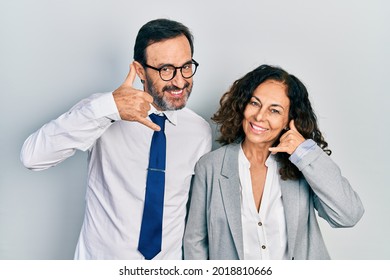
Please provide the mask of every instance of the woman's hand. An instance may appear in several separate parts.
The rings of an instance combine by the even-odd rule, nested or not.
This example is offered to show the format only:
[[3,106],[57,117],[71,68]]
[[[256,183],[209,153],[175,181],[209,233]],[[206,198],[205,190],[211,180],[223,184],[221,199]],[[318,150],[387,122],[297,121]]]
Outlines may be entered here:
[[275,154],[279,152],[285,152],[291,155],[301,143],[303,143],[306,139],[300,134],[295,126],[294,121],[295,120],[291,120],[289,124],[290,129],[286,132],[280,137],[280,142],[278,146],[269,148],[269,151],[273,154]]

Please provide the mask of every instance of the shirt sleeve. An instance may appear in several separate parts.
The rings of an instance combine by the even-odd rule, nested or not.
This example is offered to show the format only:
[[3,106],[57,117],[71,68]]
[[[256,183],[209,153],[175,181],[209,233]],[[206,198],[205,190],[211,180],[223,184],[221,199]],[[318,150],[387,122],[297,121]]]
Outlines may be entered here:
[[67,112],[63,114],[56,119],[49,122],[44,125],[38,130],[29,136],[24,143],[20,155],[22,163],[28,168],[34,170],[42,170],[56,165],[74,154],[78,150],[85,151],[89,149],[111,124],[117,120],[121,119],[111,92],[102,94],[95,94],[79,102]]
[[297,147],[297,148],[289,158],[291,162],[295,165],[297,165],[302,159],[306,154],[315,149],[317,144],[316,143],[315,141],[311,139],[307,139]]

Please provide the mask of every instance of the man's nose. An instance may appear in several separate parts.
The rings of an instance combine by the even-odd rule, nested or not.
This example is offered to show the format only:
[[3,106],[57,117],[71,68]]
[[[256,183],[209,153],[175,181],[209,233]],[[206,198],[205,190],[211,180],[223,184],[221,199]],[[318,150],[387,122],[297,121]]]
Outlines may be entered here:
[[182,74],[181,74],[180,70],[177,70],[175,77],[172,80],[172,84],[177,87],[181,89],[184,88],[184,87],[187,83],[189,79],[187,79],[183,78]]

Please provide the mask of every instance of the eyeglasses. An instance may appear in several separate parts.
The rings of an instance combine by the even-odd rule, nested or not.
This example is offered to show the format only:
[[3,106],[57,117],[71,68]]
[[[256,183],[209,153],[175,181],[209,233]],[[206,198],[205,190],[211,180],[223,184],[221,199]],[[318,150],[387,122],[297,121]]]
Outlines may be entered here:
[[160,76],[163,81],[169,81],[173,79],[176,75],[178,69],[180,69],[181,74],[183,78],[187,79],[192,77],[196,72],[197,68],[200,65],[193,59],[189,62],[180,67],[177,67],[170,64],[166,64],[158,68],[149,65],[145,63],[144,66],[152,69],[158,71]]

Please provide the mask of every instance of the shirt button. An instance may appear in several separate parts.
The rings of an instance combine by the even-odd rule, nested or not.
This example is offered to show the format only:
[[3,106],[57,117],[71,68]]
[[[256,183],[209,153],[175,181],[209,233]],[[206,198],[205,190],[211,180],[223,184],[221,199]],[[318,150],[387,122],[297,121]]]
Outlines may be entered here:
[[264,245],[261,246],[262,249],[266,249],[266,246]]
[[262,222],[258,222],[258,226],[262,226]]

